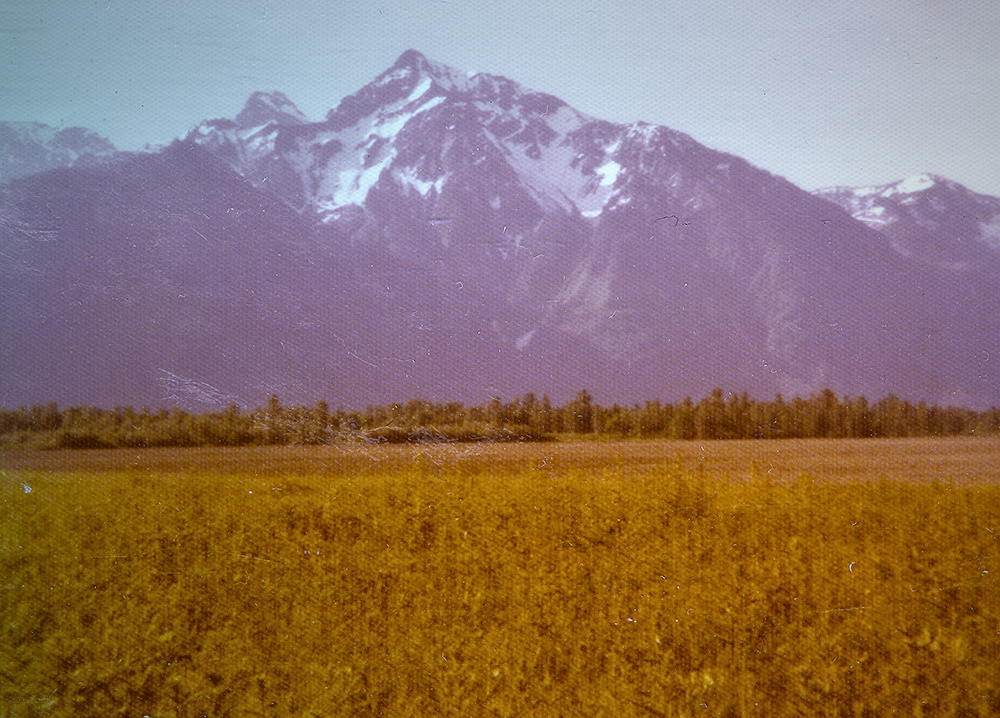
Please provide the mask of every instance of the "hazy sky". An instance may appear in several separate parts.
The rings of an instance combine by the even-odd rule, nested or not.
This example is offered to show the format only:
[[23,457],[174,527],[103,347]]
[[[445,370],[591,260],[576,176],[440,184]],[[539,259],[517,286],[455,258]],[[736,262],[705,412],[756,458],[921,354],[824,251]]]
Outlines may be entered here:
[[464,69],[504,75],[534,89],[552,93],[587,114],[617,122],[648,121],[686,132],[710,147],[732,152],[805,188],[883,183],[928,170],[952,178],[979,192],[1000,196],[1000,8],[998,0],[788,0],[748,3],[744,0],[656,0],[628,3],[606,0],[445,0],[303,1],[294,3],[271,0],[1,0],[0,11],[0,119],[41,121],[58,127],[80,125],[100,131],[125,150],[168,141],[208,117],[233,117],[253,90],[282,90],[313,120],[386,69],[403,50],[414,47],[432,59]]

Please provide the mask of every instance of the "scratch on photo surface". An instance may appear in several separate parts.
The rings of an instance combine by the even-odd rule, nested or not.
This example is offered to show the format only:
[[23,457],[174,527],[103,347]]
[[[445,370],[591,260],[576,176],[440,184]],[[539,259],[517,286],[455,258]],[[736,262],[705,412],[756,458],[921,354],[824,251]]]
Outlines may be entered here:
[[238,397],[226,393],[210,384],[192,379],[160,367],[159,372],[159,382],[170,399],[175,400],[187,398],[219,406],[225,406],[238,402]]

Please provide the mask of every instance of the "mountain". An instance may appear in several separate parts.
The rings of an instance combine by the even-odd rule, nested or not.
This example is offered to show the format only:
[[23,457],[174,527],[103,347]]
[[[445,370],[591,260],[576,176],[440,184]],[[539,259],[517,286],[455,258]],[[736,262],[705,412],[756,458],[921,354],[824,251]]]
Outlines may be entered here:
[[114,155],[117,151],[110,142],[93,131],[77,126],[58,130],[42,123],[32,122],[0,122],[0,184],[25,176],[63,167],[91,165]]
[[816,190],[817,195],[841,206],[857,219],[874,228],[889,239],[894,250],[902,256],[944,268],[970,270],[989,263],[1000,249],[1000,198],[973,193],[959,183],[931,174],[922,174],[890,184],[857,188],[839,187]]
[[[64,403],[170,403],[180,396],[207,404],[258,403],[272,390],[287,398],[360,404],[416,397],[473,402],[532,391],[564,400],[585,387],[601,402],[705,395],[714,386],[761,395],[809,393],[826,386],[841,394],[886,395],[974,405],[999,402],[1000,324],[991,311],[999,299],[1000,251],[988,240],[977,242],[973,263],[960,268],[961,253],[949,243],[946,262],[899,250],[899,240],[822,194],[813,195],[737,157],[708,149],[682,133],[644,123],[616,124],[585,116],[557,98],[495,75],[463,73],[411,51],[317,122],[311,122],[281,93],[255,93],[236,118],[207,120],[162,152],[117,159],[100,167],[62,170],[19,180],[0,190],[4,249],[0,270],[10,288],[3,309],[7,405],[54,398]],[[950,227],[946,205],[936,221]]]

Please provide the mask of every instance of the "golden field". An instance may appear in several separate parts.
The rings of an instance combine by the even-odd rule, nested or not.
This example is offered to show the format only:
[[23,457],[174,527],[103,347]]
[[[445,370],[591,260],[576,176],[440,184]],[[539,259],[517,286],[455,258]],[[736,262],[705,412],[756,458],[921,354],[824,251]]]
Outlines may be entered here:
[[348,446],[0,453],[0,715],[163,716],[426,716],[777,716],[1000,715],[1000,560],[1000,440],[993,438],[707,442],[580,442],[494,445]]

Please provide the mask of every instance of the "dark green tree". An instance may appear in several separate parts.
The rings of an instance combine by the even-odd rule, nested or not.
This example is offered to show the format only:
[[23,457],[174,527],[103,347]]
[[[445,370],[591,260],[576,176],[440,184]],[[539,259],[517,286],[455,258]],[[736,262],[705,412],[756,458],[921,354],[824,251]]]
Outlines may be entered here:
[[594,409],[592,396],[585,390],[581,390],[568,408],[571,416],[573,431],[578,434],[585,434],[592,433],[594,429]]

